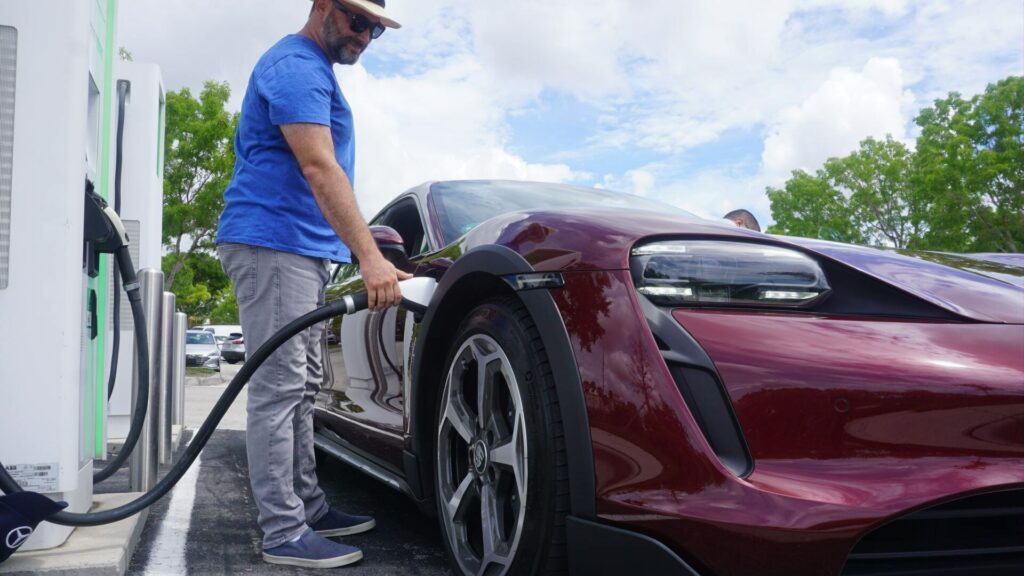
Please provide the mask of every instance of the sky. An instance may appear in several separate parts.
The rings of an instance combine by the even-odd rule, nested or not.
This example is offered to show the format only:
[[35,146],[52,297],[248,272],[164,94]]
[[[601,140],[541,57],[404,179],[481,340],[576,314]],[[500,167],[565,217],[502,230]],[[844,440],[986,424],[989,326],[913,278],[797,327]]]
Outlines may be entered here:
[[[405,0],[387,0],[388,13],[404,26],[375,39],[356,66],[335,66],[337,78],[354,111],[357,137],[356,194],[366,217],[405,190],[428,180],[504,178],[560,182],[612,189],[660,200],[714,219],[735,208],[748,208],[765,224],[771,222],[766,186],[781,186],[794,169],[817,170],[828,157],[847,155],[865,138],[891,136],[912,145],[917,134],[913,120],[920,109],[953,91],[969,96],[1010,75],[1024,75],[1024,3],[1020,0]],[[167,91],[189,87],[196,95],[206,80],[228,81],[232,90],[231,109],[239,109],[252,66],[275,41],[302,28],[309,11],[309,0],[120,0],[118,11],[118,41],[137,61],[159,64]]]

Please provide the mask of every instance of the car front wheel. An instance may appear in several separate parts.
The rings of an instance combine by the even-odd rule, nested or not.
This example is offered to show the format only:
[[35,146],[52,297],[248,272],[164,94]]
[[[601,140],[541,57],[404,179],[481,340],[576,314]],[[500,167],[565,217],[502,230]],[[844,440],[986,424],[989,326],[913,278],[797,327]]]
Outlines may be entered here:
[[439,517],[450,559],[459,573],[486,576],[565,573],[565,518],[568,508],[568,481],[562,425],[552,373],[537,329],[522,303],[512,297],[491,301],[474,309],[460,327],[448,360],[444,390],[439,403],[435,468],[435,488]]

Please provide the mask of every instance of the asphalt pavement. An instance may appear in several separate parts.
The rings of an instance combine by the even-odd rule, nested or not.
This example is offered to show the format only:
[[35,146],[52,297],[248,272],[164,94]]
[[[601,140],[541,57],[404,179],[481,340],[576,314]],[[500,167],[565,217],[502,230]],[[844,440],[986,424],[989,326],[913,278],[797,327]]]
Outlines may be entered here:
[[[128,575],[319,574],[325,571],[276,566],[264,563],[260,558],[261,538],[247,473],[244,431],[244,398],[240,397],[201,455],[197,463],[168,496],[154,505],[128,571]],[[342,541],[362,549],[365,556],[361,562],[337,571],[355,576],[401,575],[428,576],[449,574],[436,519],[422,515],[410,500],[386,486],[331,458],[325,458],[318,469],[319,479],[331,505],[348,512],[374,515],[378,527],[367,533],[346,537]],[[224,364],[223,379],[205,379],[202,386],[192,379],[186,389],[186,422],[193,432],[239,367]],[[126,472],[122,472],[96,488],[98,492],[119,491],[127,486]]]

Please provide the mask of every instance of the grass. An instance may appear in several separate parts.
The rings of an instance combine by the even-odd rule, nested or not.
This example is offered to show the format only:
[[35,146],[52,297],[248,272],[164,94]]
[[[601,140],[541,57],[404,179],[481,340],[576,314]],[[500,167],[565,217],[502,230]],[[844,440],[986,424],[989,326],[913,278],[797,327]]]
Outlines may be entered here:
[[195,367],[186,367],[186,376],[195,377],[204,377],[213,376],[218,373],[214,370],[209,368]]

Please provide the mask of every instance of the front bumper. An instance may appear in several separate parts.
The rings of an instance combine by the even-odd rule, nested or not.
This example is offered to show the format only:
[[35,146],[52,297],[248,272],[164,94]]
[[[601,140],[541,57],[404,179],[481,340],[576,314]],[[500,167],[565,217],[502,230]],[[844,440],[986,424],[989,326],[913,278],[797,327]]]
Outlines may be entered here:
[[662,543],[644,534],[575,517],[570,515],[566,520],[570,574],[577,575],[606,574],[634,574],[646,576],[697,576],[697,572],[673,551]]
[[[695,311],[675,315],[679,325],[708,355],[712,385],[720,386],[734,410],[753,463],[749,470],[727,464],[709,437],[700,406],[685,398],[668,364],[689,361],[652,334],[626,271],[565,273],[566,288],[552,292],[566,322],[584,386],[595,461],[597,521],[656,538],[701,574],[839,574],[858,541],[881,525],[942,502],[1024,486],[1024,356],[1017,353],[1024,342],[1023,326],[840,318],[798,313]],[[580,301],[586,302],[589,315],[580,315]]]
[[220,363],[220,357],[216,356],[211,358],[204,355],[186,355],[186,367],[201,367],[206,368],[219,369]]

